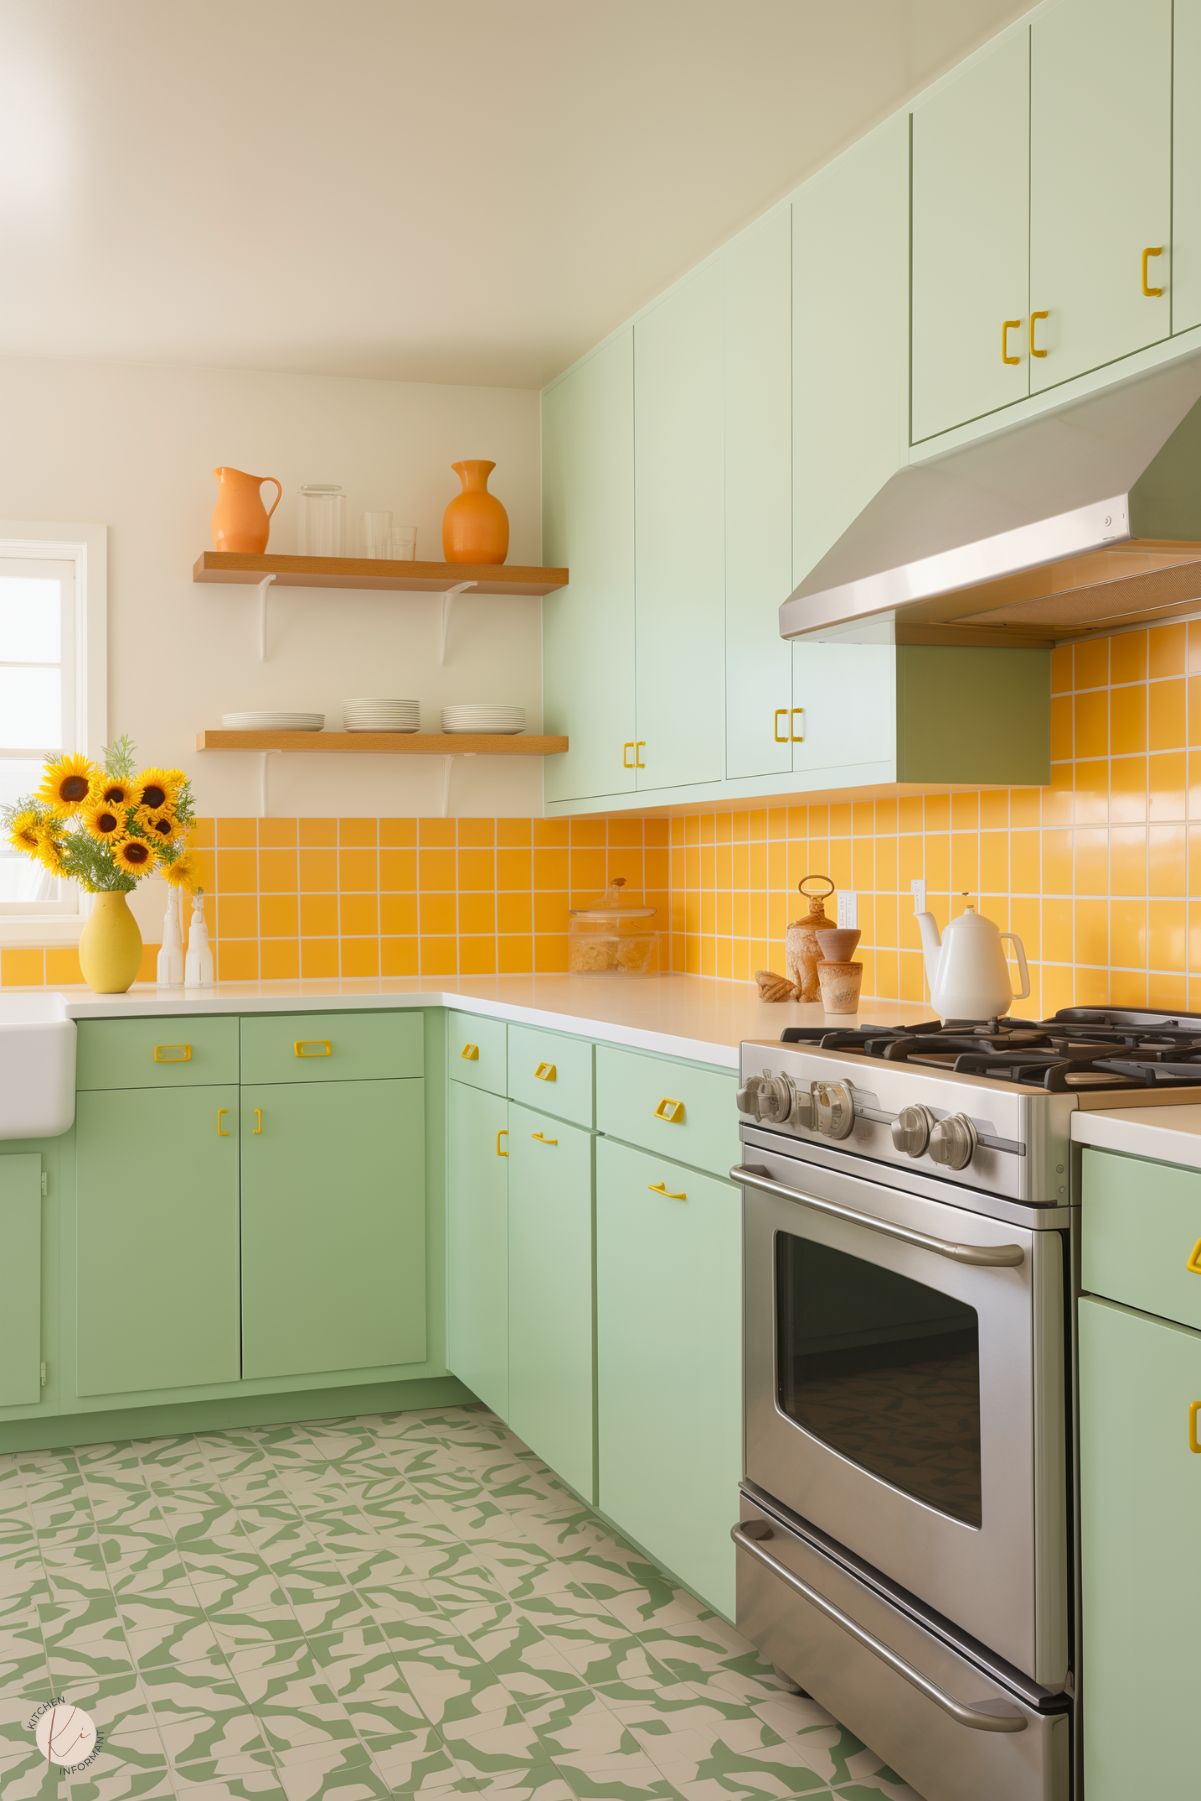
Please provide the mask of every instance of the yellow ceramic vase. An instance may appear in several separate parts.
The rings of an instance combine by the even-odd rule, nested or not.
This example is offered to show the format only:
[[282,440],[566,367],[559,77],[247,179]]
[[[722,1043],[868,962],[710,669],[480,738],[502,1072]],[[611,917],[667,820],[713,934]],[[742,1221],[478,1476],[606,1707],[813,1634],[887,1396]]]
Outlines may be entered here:
[[136,979],[141,964],[142,940],[137,923],[129,909],[125,892],[106,892],[94,895],[92,908],[84,925],[79,944],[79,960],[84,979],[94,992],[104,994],[126,992]]

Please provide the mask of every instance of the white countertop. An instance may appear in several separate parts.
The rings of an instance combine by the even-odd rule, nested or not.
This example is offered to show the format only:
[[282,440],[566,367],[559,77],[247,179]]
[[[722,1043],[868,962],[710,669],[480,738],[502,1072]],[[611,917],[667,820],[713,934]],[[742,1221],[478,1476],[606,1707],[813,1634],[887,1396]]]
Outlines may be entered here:
[[786,1024],[845,1026],[904,1023],[930,1017],[928,1005],[864,1000],[858,1016],[827,1015],[820,1005],[764,1003],[753,985],[685,975],[638,977],[551,974],[502,977],[220,984],[202,990],[162,989],[139,984],[123,995],[97,996],[82,988],[61,989],[70,1019],[374,1008],[450,1007],[589,1036],[595,1039],[737,1069],[739,1044],[746,1039],[778,1040]]
[[1076,1142],[1152,1160],[1201,1169],[1201,1105],[1165,1103],[1101,1111],[1076,1111],[1072,1117],[1072,1139]]

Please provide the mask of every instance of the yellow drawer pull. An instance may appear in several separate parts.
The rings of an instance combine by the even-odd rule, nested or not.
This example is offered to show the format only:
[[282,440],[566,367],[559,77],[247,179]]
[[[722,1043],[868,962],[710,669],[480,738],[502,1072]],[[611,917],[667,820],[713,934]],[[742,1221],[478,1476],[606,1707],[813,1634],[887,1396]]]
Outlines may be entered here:
[[682,1201],[687,1201],[687,1194],[683,1191],[674,1192],[667,1189],[664,1182],[647,1185],[651,1192],[673,1200]]
[[498,1130],[496,1136],[495,1153],[497,1157],[506,1158],[509,1156],[509,1151],[501,1149],[501,1138],[507,1139],[509,1135],[508,1128],[503,1128]]
[[634,751],[635,746],[633,741],[628,741],[623,744],[623,752],[622,763],[623,769],[631,770],[636,766],[631,760],[631,756]]
[[[790,711],[792,723],[790,727],[790,741],[796,745],[805,741],[804,722],[805,709],[801,707],[793,707]],[[796,730],[795,721],[799,715],[801,722],[801,731]]]
[[192,1058],[192,1045],[186,1044],[173,1044],[155,1045],[153,1049],[153,1062],[162,1064],[191,1062]]
[[1002,362],[1007,365],[1018,365],[1021,360],[1020,355],[1010,355],[1008,340],[1010,331],[1020,329],[1021,322],[1019,318],[1014,320],[1004,320],[1002,327]]
[[543,1061],[536,1066],[535,1073],[536,1079],[548,1082],[553,1082],[557,1080],[557,1065]]
[[1189,1407],[1188,1430],[1190,1451],[1196,1454],[1201,1454],[1201,1442],[1198,1437],[1198,1417],[1201,1412],[1201,1401],[1193,1401]]
[[637,740],[634,745],[635,760],[633,765],[637,769],[645,769],[646,765],[642,760],[639,754],[640,751],[646,749],[646,740]]
[[1047,348],[1039,348],[1036,343],[1035,328],[1038,321],[1048,319],[1050,315],[1047,310],[1036,310],[1031,313],[1029,323],[1029,346],[1031,356],[1036,359],[1044,359],[1048,354]]
[[299,1040],[294,1042],[294,1055],[299,1058],[323,1058],[332,1056],[332,1043],[327,1040]]
[[656,1117],[668,1123],[683,1123],[685,1108],[684,1104],[681,1100],[663,1097],[654,1111]]
[[1187,1260],[1186,1267],[1188,1272],[1201,1275],[1201,1239],[1197,1240]]
[[778,708],[774,710],[773,723],[773,738],[776,743],[781,744],[789,742],[788,735],[781,732],[780,725],[781,720],[789,714],[790,708]]
[[479,1057],[479,1049],[478,1045],[471,1043],[466,1043],[463,1047],[460,1053],[461,1060],[478,1061]]
[[224,1127],[223,1123],[228,1117],[230,1109],[226,1107],[220,1107],[217,1111],[216,1131],[219,1138],[229,1138],[231,1135]]
[[557,1146],[560,1141],[556,1138],[551,1138],[547,1137],[540,1131],[536,1131],[531,1134],[532,1139],[547,1146]]
[[1163,246],[1144,248],[1141,254],[1141,290],[1144,297],[1161,297],[1164,293],[1163,287],[1154,287],[1149,285],[1148,274],[1148,265],[1150,257],[1157,257],[1163,254]]
[[253,1109],[255,1117],[255,1124],[252,1135],[260,1137],[263,1133],[263,1111],[261,1107],[257,1107]]

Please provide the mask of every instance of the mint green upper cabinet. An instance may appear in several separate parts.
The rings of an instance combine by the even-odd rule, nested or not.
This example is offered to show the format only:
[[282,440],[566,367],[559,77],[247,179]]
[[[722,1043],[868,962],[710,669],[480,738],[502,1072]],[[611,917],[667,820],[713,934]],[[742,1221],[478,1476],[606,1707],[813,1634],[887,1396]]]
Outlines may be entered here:
[[[722,294],[721,260],[715,258],[685,279],[636,322],[634,330],[636,582],[636,699],[639,789],[663,789],[723,779],[724,755],[720,723],[724,716],[724,608]],[[598,669],[584,670],[582,679],[598,683]]]
[[[1175,0],[1173,44],[1174,70],[1174,106],[1172,255],[1169,288],[1172,330],[1176,333],[1201,325],[1201,107],[1196,103],[1201,77],[1201,0]],[[1151,285],[1165,285],[1153,276]]]
[[551,801],[630,792],[634,787],[634,490],[633,329],[627,326],[569,372],[542,396],[543,555],[548,564],[570,568],[570,584],[543,601],[544,715],[546,732],[568,734],[570,751],[545,760],[545,795]]
[[[1170,288],[1172,81],[1172,0],[1060,0],[1035,14],[1031,24],[1030,183],[1030,307],[1050,312],[1036,329],[1046,356],[1031,361],[1031,388],[1038,392],[1167,338],[1171,329]],[[1149,286],[1163,288],[1162,296],[1143,294],[1142,258],[1146,247],[1164,252],[1148,261]]]
[[248,1378],[321,1374],[388,1367],[421,1360],[425,1354],[425,1249],[424,1084],[419,1078],[256,1085],[242,1090],[242,1203],[243,1375]]
[[894,763],[898,754],[896,719],[897,653],[891,644],[798,641],[794,648],[793,770],[816,779],[825,771],[835,772],[841,767],[881,762]]
[[1201,1461],[1189,1415],[1201,1399],[1201,1335],[1087,1298],[1080,1303],[1080,1477],[1083,1647],[1082,1665],[1085,1784],[1088,1801],[1130,1801],[1155,1794],[1183,1798],[1197,1793],[1196,1693],[1198,1624],[1201,1619],[1201,1561],[1197,1554],[1197,1527],[1201,1514]]
[[[912,441],[917,442],[1027,397],[1030,388],[1027,344],[1030,147],[1028,30],[1024,27],[1006,34],[915,106],[912,117]],[[1012,363],[1003,362],[1003,328],[1007,320],[1018,322],[1006,335]]]
[[239,1190],[238,1089],[231,1087],[172,1087],[84,1092],[77,1096],[77,1391],[85,1397],[237,1381],[239,1377]]
[[592,1137],[588,1131],[512,1103],[509,1109],[509,1422],[515,1433],[585,1499],[592,1500],[594,1482]]
[[456,1081],[448,1084],[447,1212],[447,1367],[504,1419],[508,1412],[508,1263],[507,1140],[508,1106],[506,1100]]
[[791,210],[786,203],[734,238],[722,254],[724,379],[726,775],[732,778],[782,773],[790,769],[791,648],[779,635],[778,608],[791,591],[792,478],[791,355]]
[[40,1401],[42,1264],[42,1160],[36,1153],[0,1154],[0,1313],[0,1407],[31,1405]]
[[741,1214],[739,1194],[727,1183],[605,1139],[597,1145],[597,1290],[599,1505],[606,1514],[713,1606],[734,1617],[734,1550],[728,1533],[737,1516],[742,1459]]

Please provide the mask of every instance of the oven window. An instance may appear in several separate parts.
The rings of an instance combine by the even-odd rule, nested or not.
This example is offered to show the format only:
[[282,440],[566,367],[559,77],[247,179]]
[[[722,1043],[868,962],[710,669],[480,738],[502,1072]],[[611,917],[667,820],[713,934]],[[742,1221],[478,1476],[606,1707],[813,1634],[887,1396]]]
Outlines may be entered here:
[[972,1526],[982,1525],[978,1316],[974,1310],[942,1292],[845,1253],[783,1232],[776,1234],[776,1299],[778,1404],[784,1413],[828,1446],[899,1489]]

